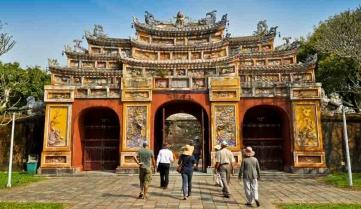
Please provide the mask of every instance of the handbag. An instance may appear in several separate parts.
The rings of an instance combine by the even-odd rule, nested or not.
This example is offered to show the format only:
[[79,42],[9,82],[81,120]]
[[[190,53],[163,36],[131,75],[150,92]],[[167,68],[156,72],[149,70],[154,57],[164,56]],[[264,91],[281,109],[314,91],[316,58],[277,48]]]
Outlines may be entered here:
[[181,160],[181,163],[177,166],[176,171],[179,173],[181,173],[183,167],[183,163]]

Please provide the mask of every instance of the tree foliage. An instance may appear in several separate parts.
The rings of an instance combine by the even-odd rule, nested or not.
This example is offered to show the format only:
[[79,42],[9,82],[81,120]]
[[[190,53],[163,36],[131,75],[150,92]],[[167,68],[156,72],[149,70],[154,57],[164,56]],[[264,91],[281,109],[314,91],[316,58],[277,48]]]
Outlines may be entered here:
[[46,72],[42,70],[38,67],[29,67],[25,69],[20,67],[19,63],[10,63],[4,64],[0,62],[0,114],[5,112],[9,107],[15,106],[21,106],[26,104],[26,98],[29,96],[33,96],[37,99],[43,99],[43,90],[45,85],[50,83],[50,76]]
[[0,56],[4,54],[13,48],[15,44],[15,41],[14,41],[12,36],[7,33],[1,32],[2,29],[4,24],[0,21]]
[[360,113],[361,93],[360,89],[361,81],[361,57],[361,9],[357,8],[356,10],[349,10],[336,15],[321,23],[316,27],[314,31],[307,39],[301,38],[301,46],[298,52],[298,60],[304,60],[308,55],[318,53],[319,57],[316,70],[316,77],[317,81],[321,82],[326,93],[329,94],[335,92],[339,93],[345,102],[353,106],[356,111]]

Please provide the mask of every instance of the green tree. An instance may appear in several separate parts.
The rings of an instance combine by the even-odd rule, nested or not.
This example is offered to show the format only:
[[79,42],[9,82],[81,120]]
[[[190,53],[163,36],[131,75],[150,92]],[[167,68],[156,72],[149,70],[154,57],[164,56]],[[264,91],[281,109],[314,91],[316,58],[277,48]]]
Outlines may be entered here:
[[20,67],[19,63],[8,63],[4,64],[0,62],[0,114],[4,114],[9,107],[16,106],[21,106],[26,104],[26,98],[29,96],[33,96],[37,99],[43,99],[43,90],[45,85],[50,83],[50,76],[46,72],[42,70],[38,67],[28,67],[26,70]]
[[322,82],[324,88],[327,94],[334,92],[338,93],[342,96],[343,100],[353,106],[356,111],[360,113],[361,93],[360,89],[361,81],[361,28],[361,9],[357,8],[356,10],[349,10],[336,15],[321,23],[316,27],[314,31],[307,39],[301,38],[301,46],[298,52],[298,60],[304,60],[308,55],[318,53],[319,57],[316,70],[316,77],[317,81]]

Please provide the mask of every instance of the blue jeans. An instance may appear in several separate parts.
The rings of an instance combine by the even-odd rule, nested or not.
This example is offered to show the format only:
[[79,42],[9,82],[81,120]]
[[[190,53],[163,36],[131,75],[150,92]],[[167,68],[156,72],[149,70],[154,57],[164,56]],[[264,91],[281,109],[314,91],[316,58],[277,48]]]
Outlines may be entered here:
[[182,173],[182,184],[183,196],[186,197],[191,195],[192,183],[192,172],[185,172],[187,173]]

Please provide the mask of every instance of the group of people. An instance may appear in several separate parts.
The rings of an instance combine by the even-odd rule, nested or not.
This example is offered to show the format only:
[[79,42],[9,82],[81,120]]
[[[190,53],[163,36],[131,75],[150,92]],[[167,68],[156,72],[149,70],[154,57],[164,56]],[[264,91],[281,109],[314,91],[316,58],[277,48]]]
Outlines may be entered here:
[[[153,151],[148,148],[148,142],[144,141],[141,149],[139,149],[137,156],[136,161],[139,166],[139,171],[140,189],[139,198],[142,199],[147,198],[148,187],[152,179],[152,163],[153,165],[153,172],[158,171],[160,174],[160,187],[164,189],[168,189],[169,179],[169,172],[171,164],[174,160],[174,153],[169,149],[169,145],[165,143],[159,152],[157,157],[157,161],[155,161]],[[254,201],[257,206],[261,206],[258,197],[258,181],[260,177],[260,167],[257,159],[254,157],[255,153],[250,146],[244,149],[244,157],[242,160],[238,178],[243,184],[247,200],[246,205],[250,207]],[[222,186],[222,190],[224,198],[230,198],[230,179],[234,169],[235,159],[232,152],[227,148],[228,144],[225,140],[221,144],[216,146],[215,166],[215,172],[221,178],[217,183]],[[193,154],[195,147],[188,144],[182,147],[182,152],[178,160],[178,164],[177,171],[179,171],[182,177],[182,185],[183,199],[186,200],[192,194],[192,179],[194,167],[197,161]]]

